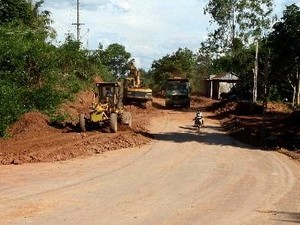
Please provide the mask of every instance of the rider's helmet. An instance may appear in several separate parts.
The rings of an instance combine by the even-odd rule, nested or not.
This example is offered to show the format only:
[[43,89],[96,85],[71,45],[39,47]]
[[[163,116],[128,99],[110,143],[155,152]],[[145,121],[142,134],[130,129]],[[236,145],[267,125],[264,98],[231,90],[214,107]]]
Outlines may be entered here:
[[202,117],[203,116],[202,113],[201,109],[199,107],[196,112],[196,116],[198,117]]

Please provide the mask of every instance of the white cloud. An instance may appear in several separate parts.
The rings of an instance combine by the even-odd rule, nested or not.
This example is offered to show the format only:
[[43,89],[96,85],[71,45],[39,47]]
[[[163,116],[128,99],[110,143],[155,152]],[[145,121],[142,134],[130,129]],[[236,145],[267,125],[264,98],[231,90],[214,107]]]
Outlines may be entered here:
[[128,12],[130,9],[129,1],[125,0],[112,0],[111,2],[113,6],[114,7],[124,12]]
[[[118,43],[124,45],[136,60],[138,66],[148,69],[151,65],[152,61],[174,52],[180,47],[182,48],[186,47],[192,50],[196,50],[200,47],[200,43],[205,40],[207,33],[207,27],[209,27],[209,16],[203,15],[203,9],[209,0],[80,0],[81,9],[80,12],[80,22],[85,24],[81,28],[81,39],[84,45],[92,49],[97,48],[100,43],[106,46],[112,43]],[[75,36],[76,30],[72,23],[76,22],[76,0],[45,0],[43,8],[52,12],[53,26],[57,31],[59,40],[63,41],[66,34],[72,32]],[[283,0],[275,0],[277,7],[275,12],[282,12],[284,5],[292,3],[299,3],[299,1]]]

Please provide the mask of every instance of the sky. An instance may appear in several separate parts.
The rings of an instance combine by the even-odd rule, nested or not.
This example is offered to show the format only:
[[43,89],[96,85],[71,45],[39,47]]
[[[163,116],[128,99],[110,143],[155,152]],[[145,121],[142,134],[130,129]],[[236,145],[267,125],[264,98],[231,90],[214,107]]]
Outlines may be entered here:
[[[175,52],[180,48],[187,48],[195,52],[199,49],[200,43],[206,40],[208,31],[212,31],[209,15],[204,15],[204,8],[207,4],[209,0],[79,0],[80,4],[80,23],[83,23],[80,32],[80,38],[84,48],[91,49],[97,49],[100,43],[106,48],[109,44],[116,43],[125,46],[126,51],[130,52],[135,61],[138,68],[150,69],[153,61],[161,58],[166,55]],[[41,10],[49,10],[53,21],[52,26],[57,31],[57,44],[62,44],[68,34],[73,34],[76,39],[76,27],[71,23],[76,23],[77,13],[76,6],[77,0],[45,0]],[[294,3],[300,6],[300,0],[274,0],[276,6],[274,11],[280,18],[285,6]]]

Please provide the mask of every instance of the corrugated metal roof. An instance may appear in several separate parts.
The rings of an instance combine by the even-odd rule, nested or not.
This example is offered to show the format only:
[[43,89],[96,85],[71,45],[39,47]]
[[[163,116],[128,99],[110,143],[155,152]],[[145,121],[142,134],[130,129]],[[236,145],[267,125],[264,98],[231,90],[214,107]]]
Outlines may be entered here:
[[209,81],[210,80],[239,80],[239,78],[232,73],[221,73],[223,74],[214,75],[210,75]]

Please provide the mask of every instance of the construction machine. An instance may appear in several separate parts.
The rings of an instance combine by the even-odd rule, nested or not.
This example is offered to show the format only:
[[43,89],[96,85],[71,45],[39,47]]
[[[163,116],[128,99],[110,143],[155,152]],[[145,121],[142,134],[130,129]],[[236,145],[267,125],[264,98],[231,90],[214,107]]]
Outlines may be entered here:
[[124,83],[124,98],[123,100],[124,104],[135,104],[143,106],[144,108],[148,108],[152,106],[152,100],[153,102],[152,95],[152,89],[145,87],[141,78],[141,75],[139,71],[135,66],[133,62],[130,67],[130,71],[129,76],[125,78]]
[[127,124],[130,128],[132,123],[132,118],[131,113],[124,109],[122,100],[123,98],[123,88],[121,83],[117,82],[95,82],[95,88],[92,106],[89,108],[89,113],[85,114],[79,114],[79,126],[82,131],[86,131],[87,127],[92,124],[97,125],[102,127],[105,126],[109,126],[111,132],[116,133],[118,129],[118,123]]

